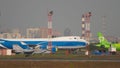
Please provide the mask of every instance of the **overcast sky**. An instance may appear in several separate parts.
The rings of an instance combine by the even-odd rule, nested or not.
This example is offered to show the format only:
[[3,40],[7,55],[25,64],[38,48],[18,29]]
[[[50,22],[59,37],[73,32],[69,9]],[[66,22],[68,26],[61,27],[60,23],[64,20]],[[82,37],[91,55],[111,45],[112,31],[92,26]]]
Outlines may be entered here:
[[103,23],[102,17],[105,16],[105,20],[106,26],[105,30],[107,35],[118,36],[120,37],[120,17],[120,0],[0,0],[0,10],[1,14],[0,19],[0,31],[9,30],[11,30],[17,28],[24,32],[25,28],[32,27],[47,27],[47,13],[49,10],[53,10],[53,29],[55,29],[61,32],[65,32],[63,31],[67,28],[71,29],[72,33],[75,35],[81,36],[81,18],[82,14],[89,12],[92,12],[91,21],[91,31],[93,34],[93,36],[96,36],[96,33],[102,31],[102,21]]

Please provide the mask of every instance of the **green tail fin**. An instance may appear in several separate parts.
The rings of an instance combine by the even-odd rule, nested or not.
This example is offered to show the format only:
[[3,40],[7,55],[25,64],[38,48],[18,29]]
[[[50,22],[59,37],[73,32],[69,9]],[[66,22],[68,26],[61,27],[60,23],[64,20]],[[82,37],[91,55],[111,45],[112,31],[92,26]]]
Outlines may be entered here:
[[100,32],[98,32],[98,35],[99,41],[101,45],[105,45],[105,46],[110,44],[104,37],[102,33]]
[[107,42],[104,37],[102,33],[100,32],[98,32],[98,38],[100,42],[100,43],[105,42]]

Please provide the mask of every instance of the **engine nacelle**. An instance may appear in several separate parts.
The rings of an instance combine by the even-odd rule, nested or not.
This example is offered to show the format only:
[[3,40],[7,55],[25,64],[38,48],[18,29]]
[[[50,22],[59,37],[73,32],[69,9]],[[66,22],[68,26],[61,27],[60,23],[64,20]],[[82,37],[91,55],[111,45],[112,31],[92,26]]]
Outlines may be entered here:
[[58,48],[56,47],[52,47],[52,51],[51,49],[52,53],[56,53],[54,52],[58,51]]
[[42,45],[41,44],[40,49],[43,49],[51,51],[53,53],[54,53],[59,50],[58,49],[56,46],[53,45],[51,46],[46,45],[48,46]]
[[59,50],[58,49],[56,46],[52,45],[53,46],[47,46],[47,49],[51,51],[53,53],[54,53]]

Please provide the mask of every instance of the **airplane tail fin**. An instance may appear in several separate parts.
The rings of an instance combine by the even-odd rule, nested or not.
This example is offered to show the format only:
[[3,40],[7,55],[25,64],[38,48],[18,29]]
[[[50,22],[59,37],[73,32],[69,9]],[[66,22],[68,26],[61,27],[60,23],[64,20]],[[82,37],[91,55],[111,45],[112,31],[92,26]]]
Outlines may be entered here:
[[101,32],[98,32],[98,38],[101,44],[102,43],[108,43],[108,42],[105,38]]
[[101,32],[98,32],[98,35],[97,33],[100,45],[98,46],[102,46],[105,45],[103,46],[108,47],[110,44],[105,38]]

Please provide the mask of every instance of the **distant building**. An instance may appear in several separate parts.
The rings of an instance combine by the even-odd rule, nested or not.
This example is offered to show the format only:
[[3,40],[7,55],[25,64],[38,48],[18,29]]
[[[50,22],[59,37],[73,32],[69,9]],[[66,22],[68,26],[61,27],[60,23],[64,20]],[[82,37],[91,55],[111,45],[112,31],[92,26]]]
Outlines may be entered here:
[[0,38],[22,38],[22,36],[20,32],[18,31],[20,30],[13,30],[13,31],[9,33],[10,32],[4,32],[0,33]]
[[28,28],[27,31],[27,38],[37,38],[38,37],[39,39],[40,35],[40,31],[39,28]]
[[0,36],[0,38],[12,38],[11,34],[9,33],[1,33]]
[[20,29],[14,29],[11,34],[12,36],[12,38],[22,38],[22,36],[19,30]]
[[[26,36],[23,37],[23,36],[18,29],[15,29],[10,32],[1,32],[0,34],[0,38],[47,38],[48,36],[48,28],[43,27],[41,28],[27,28],[26,31]],[[61,33],[55,30],[53,30],[52,34],[53,32],[52,37],[56,37],[61,35]]]
[[[28,28],[26,32],[27,32],[27,38],[47,38],[48,36],[48,28],[43,27],[41,28]],[[53,37],[60,36],[60,32],[59,32],[55,30],[53,30]]]
[[19,33],[2,33],[1,35],[0,33],[0,38],[22,38],[21,34]]

